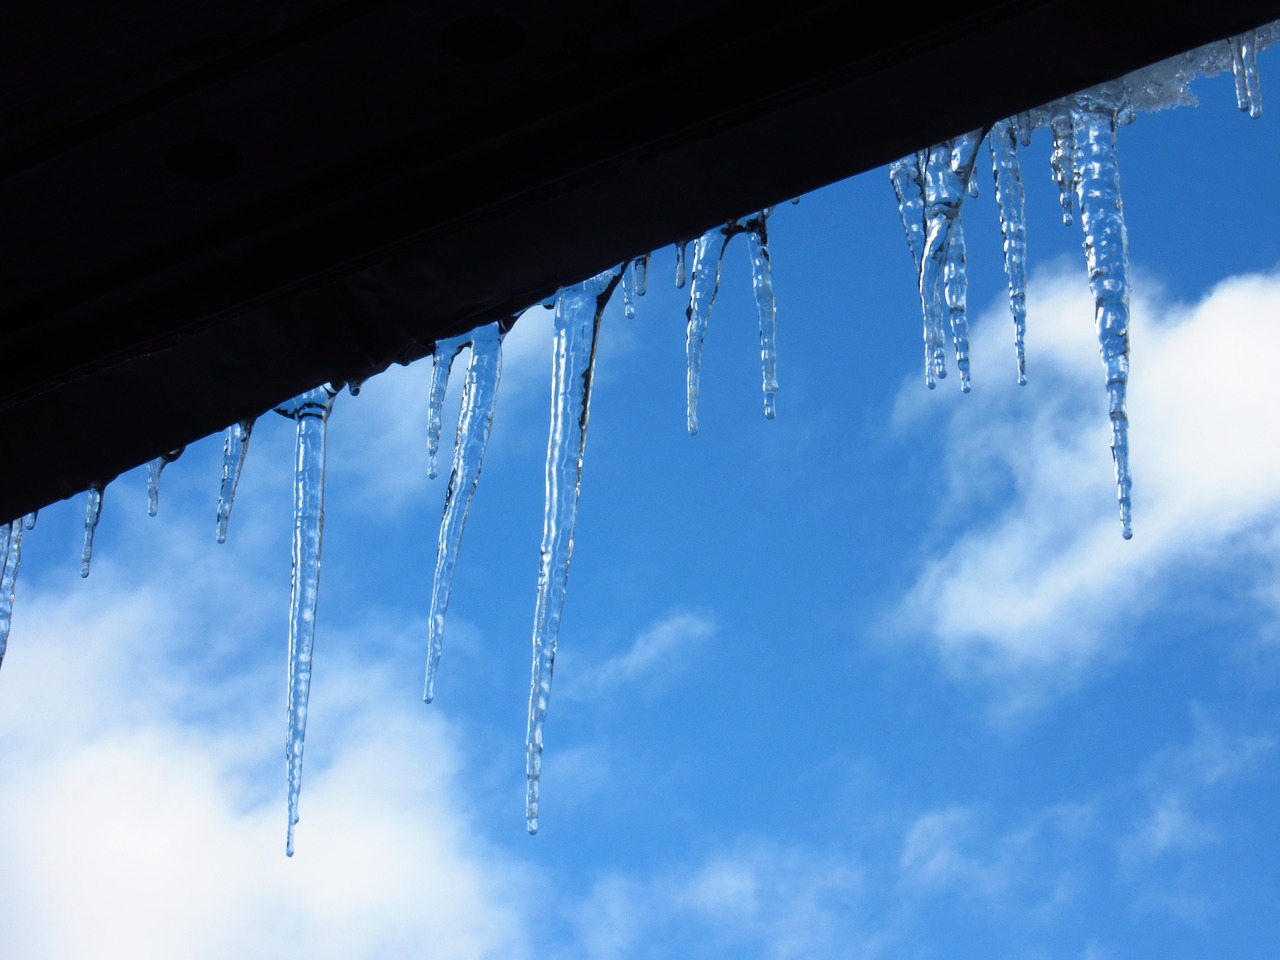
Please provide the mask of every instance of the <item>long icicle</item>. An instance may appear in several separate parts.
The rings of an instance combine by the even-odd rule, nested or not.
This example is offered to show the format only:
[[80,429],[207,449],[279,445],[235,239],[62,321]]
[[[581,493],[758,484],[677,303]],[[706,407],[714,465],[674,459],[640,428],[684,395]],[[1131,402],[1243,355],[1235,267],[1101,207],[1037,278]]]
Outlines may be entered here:
[[294,829],[297,824],[308,699],[311,676],[324,520],[324,487],[327,423],[337,389],[327,385],[303,393],[275,410],[296,422],[294,500],[294,530],[292,552],[291,602],[289,619],[286,766],[288,800],[287,855],[292,857],[294,850]]
[[767,419],[776,417],[776,399],[779,388],[777,377],[777,334],[776,301],[772,281],[771,258],[768,247],[767,221],[774,208],[770,206],[746,221],[746,236],[752,271],[752,282],[759,320],[760,334],[764,412]]
[[501,347],[503,334],[499,324],[495,322],[471,332],[471,355],[462,397],[454,448],[453,462],[441,521],[428,625],[429,646],[423,699],[430,704],[434,698],[435,679],[442,651],[445,619],[465,524],[477,486],[491,429],[501,369]]
[[533,633],[533,659],[526,745],[526,827],[531,834],[537,832],[539,820],[539,788],[545,723],[576,522],[592,382],[600,322],[604,308],[619,281],[621,266],[560,291],[556,307],[553,355],[551,416],[546,467],[546,500]]
[[1073,157],[1076,180],[1076,193],[1092,292],[1095,299],[1095,322],[1106,379],[1112,433],[1111,448],[1114,462],[1122,533],[1125,539],[1132,537],[1128,426],[1126,397],[1129,368],[1129,266],[1127,232],[1121,196],[1117,152],[1117,115],[1124,107],[1123,86],[1108,84],[1074,96],[1072,103]]
[[230,516],[256,418],[244,418],[227,428],[224,439],[222,475],[216,511],[216,541],[221,544],[226,541]]
[[459,354],[471,341],[470,332],[453,337],[442,339],[436,342],[432,359],[432,366],[428,397],[428,477],[434,480],[438,475],[438,452],[442,431],[443,409],[446,397],[448,380],[453,362]]
[[1014,323],[1014,341],[1016,357],[1017,384],[1026,385],[1025,334],[1026,329],[1027,237],[1024,184],[1021,176],[1018,152],[1020,124],[1018,120],[1001,120],[994,124],[988,135],[992,161],[997,205],[1003,242],[1004,266],[1008,283],[1010,309]]
[[1237,103],[1238,108],[1254,119],[1262,117],[1262,106],[1260,84],[1256,60],[1257,48],[1257,31],[1251,30],[1229,39],[1232,55],[1232,65]]

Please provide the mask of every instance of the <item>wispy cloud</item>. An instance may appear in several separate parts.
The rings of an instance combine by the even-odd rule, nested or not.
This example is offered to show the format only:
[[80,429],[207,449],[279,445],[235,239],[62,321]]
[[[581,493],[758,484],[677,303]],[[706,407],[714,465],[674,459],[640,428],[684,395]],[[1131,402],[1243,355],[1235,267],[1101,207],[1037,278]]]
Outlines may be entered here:
[[[902,392],[894,418],[900,429],[927,429],[926,420],[941,420],[946,434],[941,472],[946,484],[945,507],[915,583],[895,611],[896,619],[931,639],[951,670],[990,679],[1015,674],[1037,678],[1041,689],[1073,682],[1089,664],[1126,653],[1130,643],[1118,628],[1160,602],[1163,581],[1181,563],[1210,566],[1238,561],[1242,532],[1274,529],[1280,519],[1280,447],[1258,440],[1268,432],[1269,412],[1280,406],[1280,384],[1271,373],[1272,358],[1280,351],[1280,275],[1241,276],[1222,282],[1195,305],[1164,303],[1149,280],[1139,280],[1132,302],[1130,404],[1135,538],[1127,543],[1120,538],[1109,444],[1110,427],[1087,285],[1077,267],[1038,274],[1030,286],[1028,344],[1030,385],[1018,389],[997,365],[1009,357],[1007,311],[992,309],[974,326],[974,393],[969,397],[929,395],[914,381]],[[1277,539],[1251,536],[1253,550]]]
[[714,619],[706,614],[683,611],[676,611],[646,626],[625,651],[595,664],[574,664],[573,682],[565,685],[565,696],[569,699],[586,699],[610,693],[627,686],[637,686],[649,690],[660,688],[689,666],[691,654],[715,634],[716,628]]

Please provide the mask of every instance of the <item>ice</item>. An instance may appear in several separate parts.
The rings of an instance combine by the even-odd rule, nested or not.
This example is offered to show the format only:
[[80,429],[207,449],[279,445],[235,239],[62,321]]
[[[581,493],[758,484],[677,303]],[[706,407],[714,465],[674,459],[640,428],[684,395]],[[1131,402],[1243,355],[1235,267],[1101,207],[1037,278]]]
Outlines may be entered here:
[[679,242],[675,246],[676,258],[675,285],[677,289],[683,289],[687,281],[687,272],[686,265],[688,240]]
[[286,760],[288,800],[287,855],[293,856],[294,832],[298,819],[303,753],[317,610],[324,514],[324,488],[327,421],[337,389],[330,384],[305,392],[275,410],[295,421],[296,425],[291,601],[289,619]]
[[222,475],[216,512],[216,538],[218,543],[225,543],[227,535],[229,520],[240,476],[242,472],[252,431],[257,418],[244,418],[227,428],[224,438]]
[[713,305],[718,289],[725,247],[732,236],[745,232],[754,238],[749,251],[753,267],[753,281],[760,318],[763,372],[766,416],[772,416],[777,389],[776,374],[776,310],[774,306],[769,256],[767,248],[767,220],[773,209],[769,207],[757,213],[727,223],[706,232],[696,241],[686,328],[687,386],[687,427],[690,435],[696,435],[699,429],[698,412],[703,352]]
[[1230,39],[1232,50],[1232,67],[1234,76],[1237,106],[1251,117],[1258,120],[1262,114],[1261,92],[1256,62],[1257,44],[1257,33],[1251,30]]
[[471,342],[471,334],[467,333],[437,341],[434,350],[428,396],[427,444],[428,448],[428,477],[434,480],[438,475],[438,452],[442,429],[443,408],[446,396],[448,380],[453,362],[461,351]]
[[928,319],[935,359],[933,374],[939,379],[945,376],[944,351],[939,343],[944,309],[949,321],[962,388],[966,394],[970,389],[968,327],[966,303],[965,241],[960,213],[974,169],[983,131],[974,131],[934,146],[928,151],[923,166],[925,243],[921,258],[919,281],[922,311]]
[[497,322],[475,329],[470,335],[471,354],[462,396],[451,471],[440,528],[428,626],[429,648],[423,699],[429,703],[434,699],[435,678],[442,650],[445,620],[464,527],[477,486],[490,433],[501,369],[501,347],[503,334]]
[[17,578],[19,570],[22,540],[28,522],[34,523],[34,515],[28,513],[27,517],[16,519],[9,523],[0,526],[0,667],[3,667],[11,625]]
[[1001,120],[992,126],[988,136],[992,158],[995,187],[995,197],[999,213],[1004,255],[1004,267],[1008,282],[1010,309],[1013,318],[1017,379],[1019,385],[1026,385],[1025,337],[1026,323],[1026,254],[1027,250],[1025,196],[1018,155],[1021,123],[1017,121]]
[[598,335],[604,308],[620,279],[620,266],[560,291],[555,310],[550,425],[546,466],[546,496],[533,633],[532,671],[526,743],[526,827],[531,834],[538,831],[541,756],[544,745],[544,730],[575,529]]
[[1074,176],[1073,165],[1073,134],[1070,114],[1065,109],[1054,113],[1050,122],[1053,146],[1050,163],[1053,180],[1058,188],[1062,212],[1062,223],[1069,226],[1073,223],[1073,182]]
[[760,331],[762,370],[762,384],[765,417],[772,419],[776,417],[776,399],[779,388],[777,377],[777,337],[776,302],[772,279],[771,257],[768,249],[767,218],[773,208],[768,208],[749,221],[746,233],[752,270],[753,293],[756,301]]
[[150,461],[147,466],[148,515],[155,518],[158,511],[159,487],[161,474],[166,466],[180,457],[185,448],[178,448]]
[[1123,212],[1116,147],[1117,116],[1126,108],[1122,84],[1105,85],[1074,97],[1071,115],[1073,130],[1073,162],[1076,173],[1076,192],[1091,287],[1095,300],[1095,320],[1105,372],[1112,432],[1111,446],[1114,462],[1122,532],[1126,539],[1132,538],[1128,428],[1126,395],[1129,366],[1129,272],[1127,231]]
[[93,484],[87,492],[85,528],[81,565],[81,578],[89,577],[95,533],[100,520],[104,493],[104,485]]

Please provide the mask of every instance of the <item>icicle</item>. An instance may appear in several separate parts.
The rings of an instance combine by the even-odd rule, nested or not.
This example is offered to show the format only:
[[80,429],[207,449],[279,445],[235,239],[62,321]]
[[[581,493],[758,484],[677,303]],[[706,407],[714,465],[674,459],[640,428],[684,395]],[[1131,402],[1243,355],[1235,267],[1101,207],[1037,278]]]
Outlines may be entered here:
[[[923,261],[926,244],[924,165],[927,158],[923,152],[916,152],[890,164],[889,170],[891,182],[894,189],[908,247],[913,259],[918,287],[922,282]],[[945,345],[940,319],[940,311],[932,301],[925,306],[923,287],[921,287],[924,348],[925,381],[928,387],[934,390],[938,379],[945,377]]]
[[442,429],[443,408],[446,396],[448,380],[453,362],[461,351],[470,343],[470,333],[436,341],[434,352],[428,398],[428,477],[434,480],[438,475],[438,451]]
[[1124,107],[1123,87],[1109,84],[1074,96],[1072,112],[1076,190],[1091,286],[1095,299],[1096,328],[1106,375],[1118,500],[1124,539],[1132,537],[1128,429],[1126,396],[1129,362],[1129,293],[1127,232],[1123,212],[1116,147],[1116,116]]
[[1030,146],[1033,127],[1033,121],[1031,111],[1024,111],[1017,114],[1016,119],[1019,139],[1021,146],[1026,147]]
[[646,295],[647,289],[647,277],[650,254],[646,254],[641,257],[637,258],[633,261],[635,284],[635,292],[638,297],[642,297]]
[[240,476],[243,468],[252,431],[256,418],[243,418],[227,428],[224,439],[222,474],[216,513],[216,538],[218,543],[225,543],[229,521]]
[[327,421],[336,392],[331,386],[322,386],[303,393],[275,411],[296,422],[294,501],[295,505],[289,633],[286,757],[288,801],[287,855],[293,856],[294,827],[297,823],[308,698],[309,694],[319,582],[324,514],[324,488]]
[[624,313],[625,319],[632,320],[636,315],[636,295],[635,262],[631,261],[627,263],[623,273],[622,286]]
[[100,519],[105,485],[92,484],[87,493],[85,529],[81,568],[81,577],[85,579],[89,576],[94,537]]
[[180,457],[186,447],[181,447],[155,458],[147,464],[148,515],[155,518],[158,511],[159,485],[161,474],[167,465]]
[[1053,145],[1050,162],[1053,178],[1059,192],[1064,225],[1071,225],[1073,221],[1073,192],[1075,174],[1073,167],[1073,139],[1072,118],[1069,110],[1055,105],[1055,111],[1050,122]]
[[690,303],[686,310],[687,324],[686,335],[687,379],[687,428],[690,435],[697,435],[699,427],[697,415],[700,387],[700,376],[704,345],[712,308],[718,288],[724,249],[732,228],[738,224],[736,220],[729,224],[706,232],[696,242],[692,271],[693,275],[690,293]]
[[759,317],[764,405],[765,418],[772,419],[776,416],[776,396],[779,388],[777,378],[777,345],[776,302],[772,283],[771,260],[768,248],[767,220],[774,208],[768,207],[755,217],[748,220],[746,233],[752,270],[752,283]]
[[687,281],[686,261],[688,240],[684,240],[675,244],[676,256],[676,264],[675,285],[677,289],[683,289]]
[[0,668],[3,664],[11,625],[16,583],[20,562],[20,555],[26,517],[20,518],[0,526],[0,588]]
[[619,279],[620,267],[561,291],[555,315],[551,417],[546,466],[546,500],[533,633],[533,660],[526,746],[527,754],[526,823],[529,833],[538,831],[539,787],[544,728],[574,536],[598,332],[603,309]]
[[[966,194],[965,186],[971,178],[983,131],[975,131],[931,147],[924,167],[926,243],[922,258],[920,281],[922,309],[927,315],[933,310],[932,327],[936,335],[942,324],[942,313],[944,305],[948,315],[963,392],[970,392],[968,325],[966,306],[965,242],[960,212]],[[934,370],[939,379],[944,375],[945,369],[939,362]]]
[[35,527],[38,515],[38,511],[33,511],[27,515],[24,519],[26,530],[30,531]]
[[494,323],[470,332],[471,355],[462,397],[454,449],[453,461],[438,539],[438,546],[428,625],[429,647],[423,699],[430,704],[434,697],[434,683],[442,648],[445,618],[464,527],[477,486],[491,428],[501,368],[502,333],[499,324]]
[[1026,231],[1025,196],[1018,155],[1018,121],[1001,120],[994,124],[989,134],[995,185],[995,198],[998,206],[1004,253],[1004,265],[1008,282],[1010,308],[1013,319],[1018,385],[1025,385],[1026,269]]
[[354,397],[359,395],[361,389],[364,381],[363,379],[353,379],[347,382],[347,388],[350,395]]
[[1257,46],[1257,31],[1250,30],[1229,40],[1232,56],[1232,67],[1234,76],[1237,107],[1254,119],[1260,118],[1262,114],[1262,107],[1260,86],[1256,60]]

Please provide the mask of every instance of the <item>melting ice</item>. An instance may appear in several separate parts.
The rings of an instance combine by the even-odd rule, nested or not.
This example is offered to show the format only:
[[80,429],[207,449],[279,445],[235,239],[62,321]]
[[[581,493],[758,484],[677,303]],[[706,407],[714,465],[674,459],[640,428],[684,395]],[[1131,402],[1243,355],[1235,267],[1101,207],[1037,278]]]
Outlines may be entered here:
[[[1256,118],[1262,113],[1255,54],[1280,37],[1279,22],[1184,54],[1116,80],[907,155],[888,167],[915,273],[922,308],[925,380],[930,388],[945,377],[948,332],[964,392],[970,390],[962,202],[978,193],[977,158],[983,137],[989,144],[1014,333],[1017,382],[1026,383],[1026,228],[1024,186],[1017,153],[1036,129],[1047,128],[1052,139],[1050,171],[1067,225],[1080,221],[1108,398],[1122,534],[1131,536],[1126,389],[1128,377],[1128,252],[1116,150],[1117,129],[1143,111],[1197,103],[1188,83],[1201,76],[1232,70],[1238,108]],[[627,318],[646,289],[647,254],[561,291],[543,304],[555,309],[551,417],[546,464],[546,497],[533,630],[533,652],[527,734],[526,824],[531,833],[538,829],[540,775],[546,717],[573,543],[598,335],[605,304],[620,284]],[[324,515],[324,476],[327,421],[338,386],[328,385],[309,390],[275,410],[296,423],[292,579],[289,622],[286,758],[288,804],[287,851],[292,856],[298,809],[317,605]],[[440,529],[430,609],[425,699],[432,700],[449,597],[465,522],[476,490],[492,422],[500,370],[503,326],[493,324],[436,343],[428,399],[429,473],[435,477],[444,397],[453,360],[469,345],[471,351]],[[759,323],[765,415],[775,416],[777,385],[776,318],[767,231],[771,207],[709,230],[695,241],[686,328],[688,430],[697,434],[702,355],[726,245],[738,232],[746,235]],[[0,665],[7,648],[23,535],[34,526],[35,513],[0,526]],[[255,419],[247,418],[226,429],[217,513],[217,541],[223,542]],[[93,484],[88,491],[81,573],[87,577],[106,484]],[[148,463],[149,513],[156,514],[161,471],[183,451],[174,450]],[[686,286],[686,241],[676,243],[676,287]]]
[[275,411],[295,421],[294,528],[292,547],[292,579],[289,621],[286,756],[288,815],[286,853],[292,857],[301,785],[302,765],[318,597],[324,515],[324,487],[327,425],[336,389],[328,385],[306,391]]

